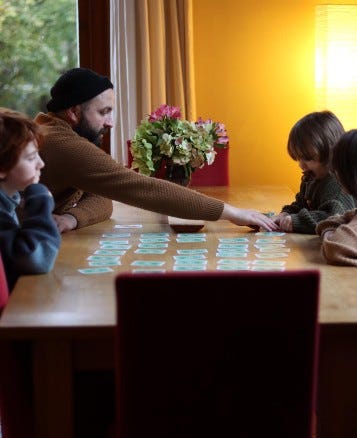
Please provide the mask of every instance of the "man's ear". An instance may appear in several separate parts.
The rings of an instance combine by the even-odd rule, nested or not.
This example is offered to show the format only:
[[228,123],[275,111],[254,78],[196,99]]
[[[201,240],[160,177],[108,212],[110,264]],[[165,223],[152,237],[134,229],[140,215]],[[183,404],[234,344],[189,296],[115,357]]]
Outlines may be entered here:
[[76,105],[65,110],[65,118],[68,123],[73,127],[76,127],[80,121],[81,119],[81,110],[80,105]]

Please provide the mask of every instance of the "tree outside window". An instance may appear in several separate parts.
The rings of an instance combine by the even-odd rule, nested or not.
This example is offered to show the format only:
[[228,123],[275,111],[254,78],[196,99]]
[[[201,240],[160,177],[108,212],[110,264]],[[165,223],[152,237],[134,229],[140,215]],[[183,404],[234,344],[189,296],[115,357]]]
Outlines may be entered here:
[[49,99],[50,89],[60,74],[71,68],[79,65],[77,21],[77,0],[15,0],[0,0],[0,106],[9,108],[23,112],[33,117],[40,111],[46,111],[46,104]]

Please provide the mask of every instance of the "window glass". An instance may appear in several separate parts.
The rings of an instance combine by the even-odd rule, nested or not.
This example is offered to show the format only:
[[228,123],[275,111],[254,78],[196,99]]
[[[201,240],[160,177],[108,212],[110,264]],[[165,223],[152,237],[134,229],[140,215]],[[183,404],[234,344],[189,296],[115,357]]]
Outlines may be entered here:
[[0,106],[6,107],[23,112],[33,117],[40,111],[46,111],[46,104],[49,99],[49,90],[59,75],[68,69],[79,65],[77,13],[77,0],[0,0],[0,52],[1,56],[0,69]]

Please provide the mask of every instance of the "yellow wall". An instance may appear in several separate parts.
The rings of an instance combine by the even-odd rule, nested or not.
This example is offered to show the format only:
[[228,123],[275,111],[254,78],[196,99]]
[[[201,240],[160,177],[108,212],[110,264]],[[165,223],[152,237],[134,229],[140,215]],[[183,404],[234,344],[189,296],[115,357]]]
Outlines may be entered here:
[[[315,36],[314,32],[315,8],[316,4],[331,4],[332,2],[309,0],[203,0],[193,0],[194,22],[194,42],[197,108],[197,115],[224,122],[230,137],[230,176],[231,184],[246,185],[250,184],[283,185],[290,187],[294,192],[298,189],[301,173],[297,165],[286,152],[286,141],[292,125],[300,118],[310,112],[324,109],[315,107],[314,68]],[[357,0],[337,1],[333,4],[357,4]]]

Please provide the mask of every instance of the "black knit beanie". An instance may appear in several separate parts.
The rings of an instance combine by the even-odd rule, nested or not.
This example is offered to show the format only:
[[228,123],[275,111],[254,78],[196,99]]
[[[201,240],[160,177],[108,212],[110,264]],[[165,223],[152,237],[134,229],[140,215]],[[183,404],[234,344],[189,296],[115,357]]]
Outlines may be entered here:
[[112,82],[106,77],[100,75],[89,69],[83,68],[74,68],[69,70],[59,77],[50,91],[52,99],[47,104],[48,111],[55,112],[63,110],[90,100],[109,88],[113,88]]

